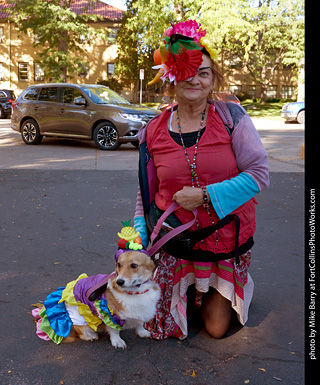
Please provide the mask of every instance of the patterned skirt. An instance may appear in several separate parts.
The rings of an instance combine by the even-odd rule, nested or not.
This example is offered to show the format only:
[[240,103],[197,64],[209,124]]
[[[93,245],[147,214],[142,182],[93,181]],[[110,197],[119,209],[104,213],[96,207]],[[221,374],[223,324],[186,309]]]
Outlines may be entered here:
[[145,325],[146,329],[151,333],[152,338],[162,340],[171,337],[182,339],[186,338],[188,334],[187,313],[187,291],[190,285],[195,285],[197,292],[196,298],[201,305],[201,294],[208,292],[211,287],[217,290],[220,294],[231,302],[232,308],[236,311],[239,322],[244,325],[248,318],[248,312],[253,294],[254,285],[251,277],[247,271],[251,260],[251,249],[240,257],[240,264],[236,264],[234,258],[227,260],[215,262],[194,262],[176,258],[161,251],[159,257],[159,263],[155,275],[156,282],[160,285],[161,291],[161,296],[158,303],[155,317]]

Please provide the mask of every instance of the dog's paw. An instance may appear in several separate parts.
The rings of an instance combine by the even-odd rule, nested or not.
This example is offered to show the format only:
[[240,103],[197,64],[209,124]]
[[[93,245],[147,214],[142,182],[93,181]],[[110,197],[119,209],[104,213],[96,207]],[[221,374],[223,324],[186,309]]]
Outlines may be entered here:
[[149,338],[151,337],[151,333],[142,327],[141,327],[137,329],[136,328],[136,333],[139,337],[144,338]]
[[125,349],[127,347],[125,341],[119,337],[120,338],[111,338],[111,342],[112,346],[116,348],[120,348]]

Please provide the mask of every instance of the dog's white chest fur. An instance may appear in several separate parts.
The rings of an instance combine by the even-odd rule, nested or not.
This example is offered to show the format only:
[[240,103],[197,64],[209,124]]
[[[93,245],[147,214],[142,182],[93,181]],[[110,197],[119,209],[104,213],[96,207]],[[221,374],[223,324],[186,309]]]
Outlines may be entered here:
[[123,309],[123,310],[117,312],[120,318],[126,321],[130,319],[139,320],[145,322],[150,321],[154,317],[156,310],[156,306],[160,296],[160,288],[155,282],[151,281],[144,285],[139,294],[134,294],[120,293],[114,289],[112,283],[108,288],[112,293]]

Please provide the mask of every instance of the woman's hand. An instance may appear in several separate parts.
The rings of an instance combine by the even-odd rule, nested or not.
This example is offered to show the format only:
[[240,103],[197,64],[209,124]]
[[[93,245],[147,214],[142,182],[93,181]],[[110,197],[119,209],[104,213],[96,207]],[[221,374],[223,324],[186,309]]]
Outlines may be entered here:
[[204,202],[202,189],[193,187],[184,186],[182,190],[178,191],[174,194],[172,199],[179,205],[184,209],[188,211],[192,211],[203,204]]

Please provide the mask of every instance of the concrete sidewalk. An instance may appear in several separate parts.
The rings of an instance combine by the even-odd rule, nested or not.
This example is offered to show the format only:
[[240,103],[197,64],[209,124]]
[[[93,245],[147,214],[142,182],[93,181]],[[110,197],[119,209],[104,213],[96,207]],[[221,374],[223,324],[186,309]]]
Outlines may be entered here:
[[0,320],[0,384],[5,385],[121,385],[125,384],[156,385],[196,384],[233,385],[247,384],[254,385],[304,385],[304,189],[304,174],[293,172],[271,172],[271,187],[257,196],[257,227],[250,271],[255,283],[255,291],[247,325],[221,340],[213,340],[202,330],[192,328],[188,338],[183,341],[172,339],[161,341],[139,339],[130,331],[124,331],[122,335],[129,347],[125,350],[115,350],[105,338],[91,343],[79,341],[69,345],[58,345],[40,340],[35,333],[35,325],[31,314],[32,304],[45,299],[46,295],[84,272],[90,274],[113,272],[117,233],[121,227],[121,221],[133,218],[136,194],[136,174],[130,171],[58,170],[5,169],[0,172],[0,241],[1,245],[0,300],[2,316]]

